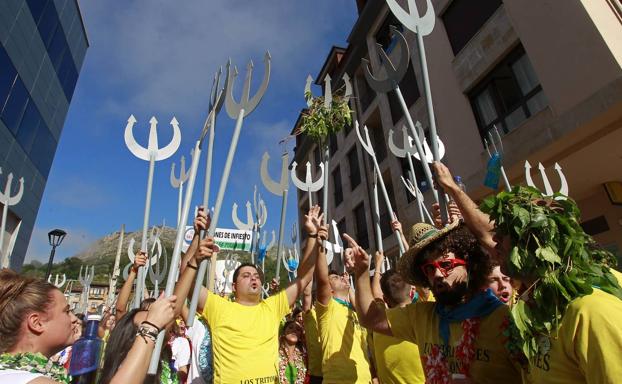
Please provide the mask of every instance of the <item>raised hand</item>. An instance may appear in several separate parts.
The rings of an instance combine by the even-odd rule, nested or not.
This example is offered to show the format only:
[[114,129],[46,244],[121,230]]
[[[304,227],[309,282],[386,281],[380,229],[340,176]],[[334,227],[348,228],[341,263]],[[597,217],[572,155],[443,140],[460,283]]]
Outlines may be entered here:
[[320,209],[319,205],[315,205],[309,209],[307,216],[305,214],[305,221],[304,225],[305,231],[309,234],[314,235],[312,234],[317,234],[322,224],[323,220],[323,214],[324,213],[320,214]]
[[385,258],[384,253],[380,251],[376,251],[374,257],[374,265],[377,272],[380,272],[380,270]]
[[[347,234],[343,233],[343,238],[348,242],[348,247],[344,253],[344,257],[346,257],[346,261],[351,264],[353,270],[357,277],[369,270],[370,258],[366,251],[361,247],[357,244],[355,240]],[[350,261],[347,257],[351,257]]]
[[145,251],[139,251],[139,253],[135,255],[134,264],[133,262],[132,271],[136,273],[137,273],[139,267],[145,266],[147,262],[147,256]]
[[195,233],[195,235],[199,235],[199,231],[203,230],[204,231],[208,229],[211,221],[211,217],[208,216],[204,207],[200,206],[197,211],[197,215],[195,218],[193,225]]
[[435,175],[436,175],[435,182],[439,184],[441,188],[449,193],[451,190],[459,189],[450,171],[443,163],[439,162],[432,162],[432,169]]
[[168,324],[172,323],[175,319],[175,310],[176,296],[174,295],[168,297],[164,297],[162,295],[151,305],[147,314],[146,320],[156,326],[161,330],[165,328]]
[[219,249],[215,242],[213,237],[206,237],[205,239],[201,240],[198,251],[195,255],[198,262],[201,262],[202,260],[211,258],[215,252],[217,252]]
[[396,219],[394,220],[392,220],[391,225],[392,230],[395,231],[402,231],[402,226],[400,222]]
[[[460,210],[455,202],[451,201],[448,206],[449,215],[448,217],[449,223],[452,223],[461,219],[462,219],[462,215]],[[438,203],[433,203],[432,207],[433,213],[433,217],[434,223],[437,228],[443,228],[440,212],[440,208]]]

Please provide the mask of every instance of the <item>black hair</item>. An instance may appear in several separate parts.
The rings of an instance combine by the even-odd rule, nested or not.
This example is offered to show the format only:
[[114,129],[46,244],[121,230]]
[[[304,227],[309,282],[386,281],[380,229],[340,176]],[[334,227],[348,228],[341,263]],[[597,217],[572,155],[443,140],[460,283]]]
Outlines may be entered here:
[[154,298],[148,298],[146,299],[145,299],[141,302],[140,307],[141,310],[148,311],[150,306],[157,300]]
[[333,275],[341,276],[343,274],[334,269],[330,269],[328,273],[328,276]]
[[236,283],[241,269],[244,267],[251,267],[253,268],[259,273],[261,282],[263,283],[264,279],[264,275],[262,270],[256,265],[252,263],[243,263],[238,267],[234,270],[232,282]]
[[[116,325],[112,331],[106,345],[104,360],[101,370],[101,374],[98,384],[109,384],[116,373],[127,356],[136,338],[138,326],[134,324],[134,319],[137,313],[145,311],[140,309],[133,309],[126,314]],[[159,363],[156,376],[147,376],[144,383],[158,383],[160,378],[161,368]],[[171,355],[170,348],[166,345],[162,348],[161,360],[169,362]]]
[[425,263],[436,258],[441,254],[449,252],[453,252],[456,258],[464,259],[467,263],[466,267],[468,272],[469,290],[472,293],[478,291],[487,280],[493,269],[493,260],[482,248],[474,235],[469,230],[466,226],[462,225],[441,238],[427,245],[416,258],[411,271],[415,285],[429,288],[430,284],[420,267]]
[[300,337],[297,343],[296,342],[296,347],[302,352],[306,351],[305,350],[305,335],[304,328],[294,320],[287,320],[283,325],[281,329],[280,330],[280,334],[279,343],[282,348],[283,344],[283,343],[285,335],[285,331],[289,326],[293,324],[298,327],[299,327],[300,333]]
[[381,289],[388,302],[389,306],[394,306],[408,299],[411,287],[403,277],[394,269],[389,269],[381,276],[380,283]]

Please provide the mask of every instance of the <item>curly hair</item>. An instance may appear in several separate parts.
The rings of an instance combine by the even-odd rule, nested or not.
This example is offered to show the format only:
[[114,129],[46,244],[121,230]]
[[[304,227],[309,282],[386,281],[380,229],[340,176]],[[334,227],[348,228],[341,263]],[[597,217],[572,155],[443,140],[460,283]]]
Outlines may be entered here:
[[34,312],[46,312],[53,302],[53,291],[58,289],[55,286],[43,280],[24,277],[9,269],[2,269],[0,272],[0,353],[5,353],[15,345],[19,339],[20,335],[20,330],[22,323],[28,314]]
[[446,253],[453,252],[456,258],[465,259],[468,274],[469,288],[471,293],[476,292],[487,280],[495,265],[493,259],[484,251],[476,238],[465,225],[461,225],[441,238],[431,243],[418,255],[413,267],[412,274],[415,285],[429,288],[430,284],[428,279],[421,270],[421,266],[427,262],[433,260]]

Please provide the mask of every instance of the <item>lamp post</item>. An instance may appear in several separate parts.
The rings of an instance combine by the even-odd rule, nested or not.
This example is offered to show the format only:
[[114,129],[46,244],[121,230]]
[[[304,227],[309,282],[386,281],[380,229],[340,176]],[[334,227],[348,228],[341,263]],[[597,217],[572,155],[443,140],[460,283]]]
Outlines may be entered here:
[[60,229],[54,229],[48,233],[49,244],[52,248],[45,277],[46,282],[50,275],[54,256],[56,247],[60,245],[67,233]]

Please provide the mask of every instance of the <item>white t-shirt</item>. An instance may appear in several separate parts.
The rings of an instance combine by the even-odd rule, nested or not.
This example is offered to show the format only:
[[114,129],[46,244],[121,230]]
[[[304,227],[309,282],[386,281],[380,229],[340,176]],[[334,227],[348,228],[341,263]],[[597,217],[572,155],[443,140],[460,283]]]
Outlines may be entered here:
[[196,317],[192,327],[188,327],[186,331],[187,337],[191,340],[192,352],[191,364],[188,376],[188,384],[206,384],[200,373],[199,364],[199,355],[202,342],[206,334],[206,326],[200,321]]
[[22,384],[26,384],[35,379],[41,377],[45,376],[39,373],[32,373],[24,371],[12,369],[6,369],[4,370],[0,370],[0,383]]
[[175,361],[174,366],[177,371],[184,366],[190,365],[191,353],[190,349],[190,345],[188,341],[185,337],[176,337],[173,342],[171,347],[172,355],[172,359]]

